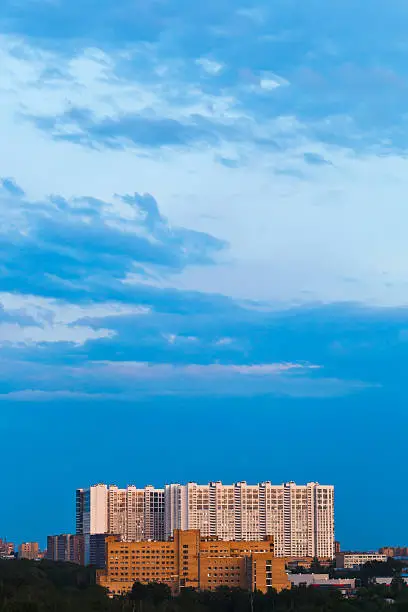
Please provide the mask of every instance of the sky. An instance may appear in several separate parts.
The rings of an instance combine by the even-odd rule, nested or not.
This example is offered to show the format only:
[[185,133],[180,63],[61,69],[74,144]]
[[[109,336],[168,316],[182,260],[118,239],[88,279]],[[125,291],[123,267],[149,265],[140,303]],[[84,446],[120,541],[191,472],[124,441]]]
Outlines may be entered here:
[[405,0],[331,0],[205,0],[1,0],[0,9],[0,425],[3,465],[1,472],[0,535],[18,543],[74,530],[74,489],[99,482],[158,486],[168,482],[259,481],[335,484],[336,495],[336,536],[347,549],[373,549],[385,545],[408,545],[406,476],[408,325],[408,205],[408,43],[408,6]]

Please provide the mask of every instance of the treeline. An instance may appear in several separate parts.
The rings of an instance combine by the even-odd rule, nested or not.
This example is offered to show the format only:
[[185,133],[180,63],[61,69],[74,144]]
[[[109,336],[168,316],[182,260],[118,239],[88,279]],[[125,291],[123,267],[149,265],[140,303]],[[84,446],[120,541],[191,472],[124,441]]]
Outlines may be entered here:
[[64,563],[55,563],[47,561],[36,562],[22,561],[0,561],[0,612],[377,612],[385,610],[395,612],[408,612],[408,587],[397,577],[390,588],[382,586],[359,589],[355,597],[346,600],[337,591],[327,591],[311,588],[300,588],[288,590],[278,594],[272,591],[265,595],[258,593],[253,594],[237,589],[221,588],[214,592],[198,592],[186,589],[177,597],[172,597],[168,588],[164,585],[153,584],[147,585],[135,584],[132,592],[127,597],[110,599],[102,588],[96,585],[94,571],[90,568]]

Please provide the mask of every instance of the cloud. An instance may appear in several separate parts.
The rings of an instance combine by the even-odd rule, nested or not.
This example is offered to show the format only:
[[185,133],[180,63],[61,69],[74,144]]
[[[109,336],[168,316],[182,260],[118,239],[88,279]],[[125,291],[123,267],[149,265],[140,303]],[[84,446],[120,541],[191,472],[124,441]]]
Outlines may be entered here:
[[266,91],[272,91],[280,87],[289,85],[289,82],[285,79],[275,74],[271,73],[264,73],[260,79],[259,84],[260,88]]
[[210,58],[201,58],[196,61],[196,63],[200,66],[201,66],[204,71],[211,75],[215,76],[219,74],[223,69],[224,68],[223,64],[220,63],[214,60],[208,59]]
[[5,309],[3,305],[0,300],[0,325],[35,325],[35,320],[23,309],[13,308],[9,309]]
[[[3,383],[0,393],[0,399],[20,401],[33,400],[55,400],[61,398],[115,399],[125,401],[139,400],[147,396],[175,395],[252,396],[270,394],[278,396],[323,397],[339,396],[365,389],[366,385],[360,383],[321,378],[316,380],[308,376],[308,370],[313,370],[313,366],[305,364],[265,364],[242,366],[237,367],[233,366],[214,364],[206,366],[191,364],[187,366],[175,366],[171,364],[155,363],[114,362],[89,363],[84,367],[63,366],[57,369],[53,366],[40,366],[33,364],[21,362],[15,364],[15,370],[11,374],[5,369],[5,377],[9,382],[8,386]],[[10,389],[10,382],[17,374],[24,376],[24,383],[16,383],[16,389]],[[59,388],[64,379],[70,381],[69,388]],[[290,376],[291,370],[296,370],[296,376]],[[40,380],[37,376],[41,372]]]
[[15,188],[12,194],[6,187],[0,194],[0,212],[3,246],[0,252],[0,264],[2,271],[2,289],[6,292],[17,292],[51,298],[68,299],[75,301],[93,301],[108,300],[111,291],[111,300],[136,302],[137,288],[134,284],[125,282],[127,275],[138,267],[143,270],[143,264],[157,266],[163,270],[180,270],[191,264],[209,265],[217,252],[226,247],[225,243],[207,234],[170,226],[160,213],[156,202],[150,194],[118,196],[113,204],[90,198],[82,197],[70,201],[54,196],[40,202],[30,202],[21,195],[22,190]]
[[84,344],[87,340],[112,336],[112,332],[108,330],[93,330],[84,326],[74,326],[68,327],[64,325],[34,326],[23,326],[16,323],[0,323],[0,347],[9,345],[14,346],[44,344],[50,342],[68,342],[77,345]]
[[174,119],[157,118],[131,114],[98,120],[88,110],[74,109],[58,117],[40,118],[31,118],[39,128],[50,132],[55,140],[66,140],[78,144],[95,147],[105,146],[115,149],[123,149],[133,144],[141,147],[152,148],[174,146],[187,146],[193,144],[215,144],[218,140],[216,125],[211,130],[211,125],[201,125],[198,120],[187,123],[183,123]]
[[331,165],[331,162],[325,159],[325,158],[318,154],[311,152],[308,152],[304,153],[303,157],[306,163],[313,166],[314,165],[318,166],[319,165]]
[[5,178],[1,179],[0,180],[0,185],[4,190],[8,191],[11,195],[18,196],[24,196],[24,191],[17,185],[13,179]]
[[408,316],[406,309],[373,309],[341,305],[305,307],[288,310],[251,309],[231,303],[217,301],[215,295],[204,310],[197,295],[187,314],[174,311],[171,304],[162,312],[153,309],[142,314],[110,313],[104,312],[98,317],[89,317],[55,325],[54,331],[46,325],[29,335],[33,330],[24,330],[2,345],[0,392],[5,393],[28,391],[82,393],[128,400],[140,396],[171,393],[195,395],[211,394],[252,396],[262,394],[298,397],[325,397],[364,392],[381,387],[391,390],[400,385],[404,376],[403,365],[408,357],[406,335]]

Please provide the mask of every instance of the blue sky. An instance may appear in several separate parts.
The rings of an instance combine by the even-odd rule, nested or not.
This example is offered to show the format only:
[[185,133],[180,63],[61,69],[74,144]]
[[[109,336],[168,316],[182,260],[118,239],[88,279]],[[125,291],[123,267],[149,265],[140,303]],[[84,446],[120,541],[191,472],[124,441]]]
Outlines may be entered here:
[[[0,506],[0,533],[19,542],[73,529],[75,488],[99,481],[158,485],[174,480],[318,481],[337,485],[336,534],[346,548],[373,548],[387,544],[408,544],[405,513],[408,495],[401,479],[405,458],[407,419],[406,363],[408,358],[407,187],[408,5],[401,0],[373,0],[369,3],[280,0],[208,0],[204,3],[171,0],[2,0],[0,10],[0,431],[7,464],[1,479],[8,498]],[[107,444],[118,451],[106,454]]]

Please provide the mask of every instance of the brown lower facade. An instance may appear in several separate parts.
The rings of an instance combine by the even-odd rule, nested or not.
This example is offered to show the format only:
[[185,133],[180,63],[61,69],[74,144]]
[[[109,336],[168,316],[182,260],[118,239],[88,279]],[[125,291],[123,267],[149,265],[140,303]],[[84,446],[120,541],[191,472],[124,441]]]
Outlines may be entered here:
[[199,530],[175,531],[170,541],[136,542],[122,542],[113,536],[106,539],[106,569],[97,571],[97,583],[109,590],[110,595],[117,595],[129,592],[135,582],[147,583],[156,582],[167,584],[175,594],[185,587],[196,588],[202,590],[213,590],[220,586],[264,591],[273,588],[279,591],[291,587],[285,570],[285,559],[274,557],[273,538],[251,542],[221,541],[214,539],[201,539]]

